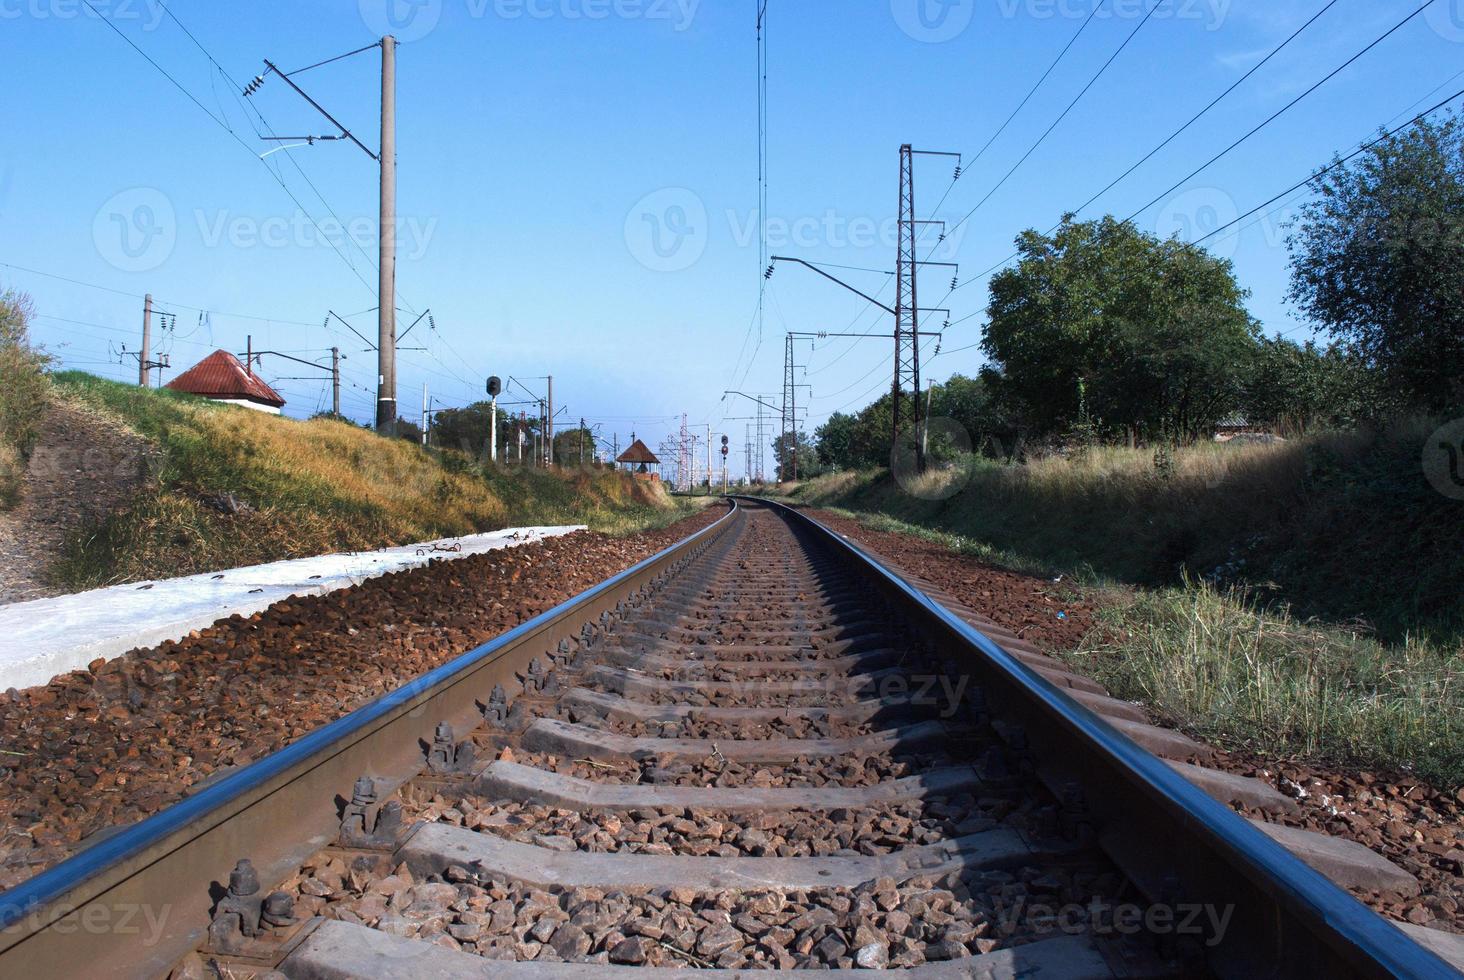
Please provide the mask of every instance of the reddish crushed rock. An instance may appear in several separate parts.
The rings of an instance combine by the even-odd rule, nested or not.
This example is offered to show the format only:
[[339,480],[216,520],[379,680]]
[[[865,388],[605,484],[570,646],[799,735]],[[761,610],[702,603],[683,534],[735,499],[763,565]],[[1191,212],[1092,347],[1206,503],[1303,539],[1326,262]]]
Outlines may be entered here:
[[[1358,841],[1419,878],[1423,892],[1418,898],[1385,901],[1380,908],[1387,916],[1464,935],[1464,788],[1451,795],[1403,774],[1340,771],[1301,762],[1266,759],[1250,753],[1222,753],[1212,766],[1268,782],[1296,800],[1302,813],[1280,817],[1254,812],[1246,815]],[[1372,901],[1371,896],[1359,894],[1365,900]]]
[[951,551],[941,544],[902,534],[872,530],[855,520],[818,510],[807,510],[809,516],[875,554],[882,561],[909,578],[917,578],[951,593],[1002,627],[1046,650],[1068,650],[1076,648],[1094,625],[1094,606],[1070,587],[1038,577],[1009,571]]
[[[1464,935],[1464,788],[1448,793],[1405,774],[1347,770],[1303,760],[1268,758],[1245,752],[1217,750],[1215,757],[1202,762],[1209,767],[1263,780],[1299,802],[1301,814],[1284,817],[1241,809],[1247,815],[1359,842],[1416,876],[1422,885],[1421,897],[1405,900],[1358,892],[1357,897],[1392,918]],[[919,569],[918,574],[902,573],[944,589],[999,624],[1051,651],[1076,650],[1094,624],[1093,605],[1066,588],[1039,578],[999,569],[931,542],[897,533],[871,530],[856,521],[818,510],[809,514],[901,570]],[[1059,609],[1066,613],[1064,620],[1055,618]]]
[[351,589],[282,601],[249,618],[234,616],[188,637],[57,677],[47,686],[7,692],[0,701],[0,886],[9,888],[73,853],[85,837],[109,827],[131,824],[177,801],[207,775],[257,759],[564,601],[710,523],[726,511],[714,506],[665,529],[621,538],[586,532],[374,578]]

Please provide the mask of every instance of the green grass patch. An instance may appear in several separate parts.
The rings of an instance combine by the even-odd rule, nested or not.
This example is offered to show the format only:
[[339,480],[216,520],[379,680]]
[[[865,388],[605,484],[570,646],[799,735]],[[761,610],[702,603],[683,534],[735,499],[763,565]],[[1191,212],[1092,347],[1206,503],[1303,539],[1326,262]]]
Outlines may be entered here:
[[[491,466],[454,451],[428,451],[406,440],[386,439],[348,423],[330,419],[298,421],[221,404],[167,390],[147,390],[78,372],[63,372],[54,377],[58,393],[115,418],[153,443],[158,450],[151,490],[128,509],[78,533],[49,574],[59,587],[77,589],[345,550],[361,550],[528,524],[584,524],[609,533],[625,533],[670,523],[701,505],[674,501],[659,487],[611,470],[539,470]],[[245,506],[235,511],[219,507],[225,495]]]
[[1099,447],[1073,457],[1051,457],[1016,466],[973,457],[903,487],[882,471],[835,474],[798,485],[789,496],[799,503],[847,508],[981,543],[1015,567],[1038,566],[1092,580],[1161,587],[1176,585],[1188,575],[1249,587],[1265,600],[1283,599],[1302,615],[1344,623],[1361,617],[1383,638],[1397,643],[1417,634],[1454,642],[1464,628],[1464,505],[1433,490],[1419,465],[1422,448],[1435,423],[1419,421],[1378,432],[1329,433],[1273,445],[1205,444],[1180,450],[1157,466],[1153,450]]
[[1360,768],[1408,772],[1448,790],[1464,784],[1464,660],[1459,651],[1419,640],[1388,646],[1363,633],[1296,620],[1286,608],[1263,608],[1238,589],[1222,591],[1202,584],[1186,588],[1128,593],[1101,612],[1101,623],[1081,650],[1066,656],[1080,670],[1104,683],[1115,695],[1141,701],[1171,721],[1218,744]]

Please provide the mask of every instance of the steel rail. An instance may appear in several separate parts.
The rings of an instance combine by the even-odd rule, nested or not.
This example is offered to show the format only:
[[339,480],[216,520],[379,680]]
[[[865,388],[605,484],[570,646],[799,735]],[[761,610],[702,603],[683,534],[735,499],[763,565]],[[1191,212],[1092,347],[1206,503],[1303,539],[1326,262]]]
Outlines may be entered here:
[[1234,910],[1226,935],[1208,952],[1206,966],[1230,977],[1314,975],[1458,979],[1459,974],[1448,964],[1164,763],[850,540],[793,507],[766,498],[747,498],[776,508],[810,530],[829,547],[863,567],[887,595],[910,610],[936,640],[944,639],[956,650],[973,654],[993,715],[1020,719],[1039,766],[1038,775],[1053,784],[1080,783],[1100,824],[1114,831],[1100,838],[1121,865],[1158,902]]
[[199,943],[207,929],[211,907],[237,858],[250,857],[264,882],[277,882],[334,837],[340,821],[339,801],[350,798],[353,781],[364,773],[399,784],[422,768],[422,743],[430,744],[436,723],[446,720],[462,731],[482,724],[481,707],[494,683],[512,680],[532,659],[550,651],[646,583],[705,550],[742,518],[735,501],[728,513],[714,523],[532,619],[235,772],[217,779],[182,801],[121,830],[0,895],[0,977],[164,975]]

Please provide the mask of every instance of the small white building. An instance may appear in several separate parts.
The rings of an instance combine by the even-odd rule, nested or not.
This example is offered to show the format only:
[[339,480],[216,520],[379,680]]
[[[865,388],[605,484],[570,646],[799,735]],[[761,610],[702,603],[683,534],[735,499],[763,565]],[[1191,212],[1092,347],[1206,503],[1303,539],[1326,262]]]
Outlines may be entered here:
[[244,366],[233,354],[223,350],[217,350],[167,384],[167,388],[201,396],[212,400],[240,406],[270,414],[279,415],[286,402],[276,391]]

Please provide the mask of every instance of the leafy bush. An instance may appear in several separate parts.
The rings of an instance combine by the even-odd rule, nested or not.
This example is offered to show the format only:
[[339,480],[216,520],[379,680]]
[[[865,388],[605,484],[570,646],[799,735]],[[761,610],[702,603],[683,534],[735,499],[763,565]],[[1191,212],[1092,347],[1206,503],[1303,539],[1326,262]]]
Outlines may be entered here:
[[34,444],[38,425],[49,395],[50,385],[45,373],[50,357],[30,344],[29,327],[33,312],[32,302],[26,294],[7,289],[0,292],[0,508],[9,508],[18,502],[25,461]]

